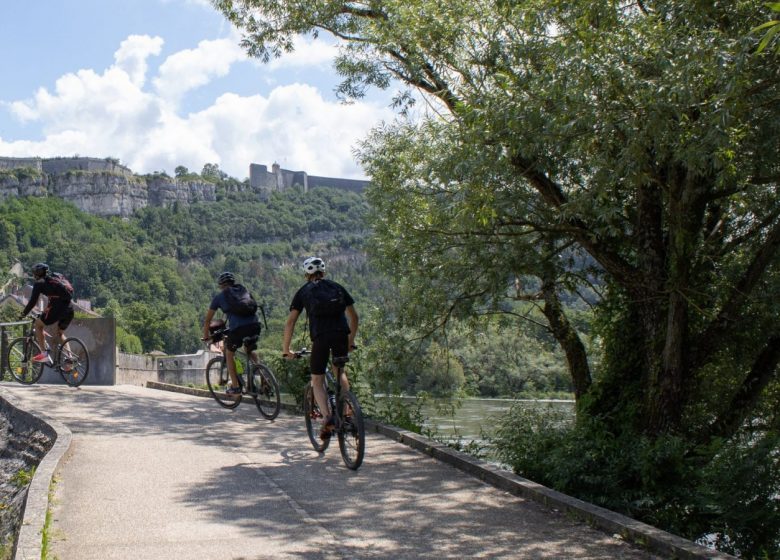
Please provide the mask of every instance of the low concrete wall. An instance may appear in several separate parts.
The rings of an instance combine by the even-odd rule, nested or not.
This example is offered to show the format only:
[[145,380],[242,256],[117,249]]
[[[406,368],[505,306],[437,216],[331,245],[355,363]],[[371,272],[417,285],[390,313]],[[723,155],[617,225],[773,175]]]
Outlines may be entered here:
[[148,382],[178,385],[205,385],[205,371],[208,360],[220,354],[201,350],[194,354],[170,356],[140,355],[121,353],[117,353],[116,372],[116,384],[146,385]]
[[[100,318],[74,319],[66,332],[66,337],[77,337],[83,341],[88,351],[90,359],[89,372],[85,381],[84,385],[114,385],[116,374],[116,340],[115,335],[116,327],[114,318]],[[60,374],[49,367],[45,367],[39,383],[60,384],[65,384]]]
[[158,378],[156,357],[151,355],[140,355],[117,352],[116,369],[116,384],[138,385],[143,386],[149,381],[157,382]]
[[199,385],[205,384],[205,372],[208,361],[219,354],[200,350],[195,354],[172,356],[158,357],[157,361],[158,367],[158,382],[179,385],[186,385],[190,384]]

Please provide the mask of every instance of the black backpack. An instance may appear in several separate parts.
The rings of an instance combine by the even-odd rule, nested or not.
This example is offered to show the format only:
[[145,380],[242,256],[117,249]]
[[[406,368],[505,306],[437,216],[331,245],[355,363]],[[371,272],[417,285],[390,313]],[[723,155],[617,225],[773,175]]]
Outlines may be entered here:
[[228,306],[228,312],[234,315],[243,316],[250,316],[256,314],[258,309],[258,305],[247,289],[242,284],[236,284],[231,286],[224,292]]
[[60,273],[52,272],[47,278],[48,283],[54,287],[58,293],[58,296],[67,299],[71,299],[73,295],[74,290],[71,284],[65,276]]
[[307,308],[308,314],[315,318],[331,317],[335,317],[344,313],[346,307],[344,291],[335,283],[323,279],[317,282],[312,282],[308,291],[307,298],[308,305]]

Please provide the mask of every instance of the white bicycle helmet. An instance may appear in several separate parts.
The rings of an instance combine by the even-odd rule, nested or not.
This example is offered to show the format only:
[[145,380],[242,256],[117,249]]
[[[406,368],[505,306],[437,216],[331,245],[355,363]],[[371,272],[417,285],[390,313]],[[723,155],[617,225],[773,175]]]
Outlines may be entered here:
[[308,257],[303,263],[302,267],[304,272],[309,275],[313,274],[317,272],[325,272],[325,262],[321,258],[317,257]]

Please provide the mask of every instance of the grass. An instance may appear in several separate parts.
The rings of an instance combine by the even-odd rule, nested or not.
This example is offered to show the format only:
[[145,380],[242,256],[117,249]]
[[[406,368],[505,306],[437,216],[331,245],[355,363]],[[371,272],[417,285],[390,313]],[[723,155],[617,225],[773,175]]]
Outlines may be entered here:
[[49,497],[44,526],[42,532],[42,537],[41,560],[57,560],[56,557],[49,556],[49,551],[52,529],[51,525],[53,517],[52,509],[52,505],[54,501],[54,494],[57,481],[52,479],[49,490]]
[[30,469],[21,469],[14,474],[11,479],[12,484],[20,488],[22,488],[30,485],[32,479],[35,472],[35,467],[31,467]]

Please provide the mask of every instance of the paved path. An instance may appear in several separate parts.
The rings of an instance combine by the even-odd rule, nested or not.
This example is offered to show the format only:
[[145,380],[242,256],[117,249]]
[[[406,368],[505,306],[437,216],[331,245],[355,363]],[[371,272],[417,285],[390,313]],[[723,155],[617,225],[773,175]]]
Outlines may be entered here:
[[72,443],[56,474],[50,556],[60,560],[117,559],[328,559],[419,558],[649,559],[657,557],[535,502],[505,493],[445,464],[384,437],[370,433],[365,462],[358,472],[345,469],[335,444],[321,457],[311,449],[300,417],[283,414],[272,423],[261,418],[251,403],[245,403],[232,413],[208,399],[132,386],[70,388],[50,385],[2,385],[27,410],[40,411],[71,428]]

